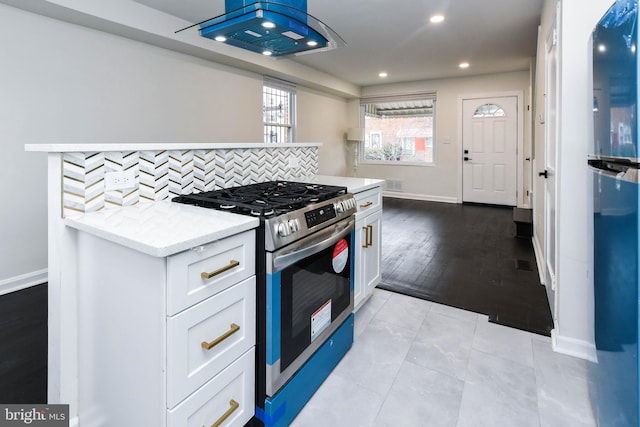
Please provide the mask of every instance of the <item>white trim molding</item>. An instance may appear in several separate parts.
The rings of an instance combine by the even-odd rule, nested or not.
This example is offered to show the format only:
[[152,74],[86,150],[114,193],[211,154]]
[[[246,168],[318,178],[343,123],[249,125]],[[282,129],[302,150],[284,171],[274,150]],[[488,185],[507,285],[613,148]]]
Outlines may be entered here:
[[552,347],[554,351],[563,354],[584,359],[591,362],[597,363],[597,357],[595,345],[589,342],[569,337],[562,336],[557,333],[558,329],[556,324],[556,328],[551,331]]
[[458,204],[458,201],[456,197],[439,196],[425,195],[421,194],[405,193],[390,191],[384,191],[383,194],[384,197],[396,198],[405,199],[438,202]]
[[17,291],[48,282],[48,270],[45,269],[40,270],[6,279],[0,281],[0,296]]
[[545,264],[544,257],[544,253],[540,244],[538,240],[535,235],[531,239],[537,266],[537,271],[538,269],[540,283],[545,286],[544,262]]

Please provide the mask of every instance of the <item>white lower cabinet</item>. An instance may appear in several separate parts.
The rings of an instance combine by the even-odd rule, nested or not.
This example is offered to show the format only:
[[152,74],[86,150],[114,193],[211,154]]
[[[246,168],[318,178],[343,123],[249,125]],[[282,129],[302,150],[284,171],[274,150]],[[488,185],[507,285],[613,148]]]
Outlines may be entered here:
[[255,276],[248,279],[225,290],[214,298],[210,298],[178,314],[167,319],[167,390],[168,406],[173,407],[219,372],[221,368],[230,364],[253,347],[255,342]]
[[356,232],[354,298],[354,307],[357,311],[371,295],[375,286],[381,281],[381,241],[382,219],[382,194],[380,186],[369,190],[355,194],[358,211],[356,215]]
[[254,415],[254,350],[253,348],[229,366],[208,382],[200,389],[174,408],[168,411],[168,427],[232,426],[242,426]]
[[79,420],[81,426],[156,427],[211,426],[242,426],[254,416],[255,288],[255,231],[247,232],[164,258],[156,258],[82,232],[78,232],[78,343]]

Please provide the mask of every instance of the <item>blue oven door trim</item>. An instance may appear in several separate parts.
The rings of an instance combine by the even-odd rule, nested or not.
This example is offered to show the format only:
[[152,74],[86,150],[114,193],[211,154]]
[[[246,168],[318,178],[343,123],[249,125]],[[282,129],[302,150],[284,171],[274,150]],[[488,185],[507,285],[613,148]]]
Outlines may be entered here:
[[[333,333],[345,320],[353,310],[354,268],[355,221],[352,217],[335,224],[322,231],[315,234],[308,239],[312,244],[314,252],[303,249],[302,251],[308,256],[331,249],[342,239],[349,238],[349,302],[325,330],[321,332],[296,359],[285,367],[281,367],[282,355],[282,336],[281,311],[283,270],[289,265],[293,265],[299,261],[297,254],[290,252],[288,247],[281,256],[278,252],[267,254],[266,294],[266,352],[265,356],[266,396],[273,396],[287,383],[313,354]],[[287,263],[281,263],[278,269],[274,268],[278,259],[286,259]]]
[[343,323],[334,333],[316,352],[307,362],[276,395],[265,400],[264,409],[256,406],[256,416],[268,427],[285,427],[289,425],[322,383],[352,346],[354,335],[354,315],[352,312]]
[[281,312],[280,308],[281,294],[281,276],[280,271],[272,274],[268,274],[266,279],[267,291],[266,295],[267,297],[266,322],[267,326],[266,333],[266,364],[273,365],[280,359],[281,337]]

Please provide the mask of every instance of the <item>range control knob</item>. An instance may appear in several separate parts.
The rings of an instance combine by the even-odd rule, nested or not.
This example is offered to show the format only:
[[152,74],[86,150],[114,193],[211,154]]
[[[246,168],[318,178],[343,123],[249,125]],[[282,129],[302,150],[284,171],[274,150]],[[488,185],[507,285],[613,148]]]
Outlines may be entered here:
[[282,237],[286,237],[290,234],[288,224],[284,222],[278,222],[275,227],[278,235]]
[[337,213],[343,213],[345,210],[345,206],[343,202],[341,201],[337,201],[336,203],[335,201],[334,207]]
[[288,227],[291,233],[295,233],[295,232],[299,231],[300,228],[298,219],[292,219],[288,221]]

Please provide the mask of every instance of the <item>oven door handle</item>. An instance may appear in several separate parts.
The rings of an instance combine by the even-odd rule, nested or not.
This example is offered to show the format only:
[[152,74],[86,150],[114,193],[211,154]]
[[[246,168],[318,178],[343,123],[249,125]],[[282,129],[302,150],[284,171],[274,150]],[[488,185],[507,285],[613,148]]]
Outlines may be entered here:
[[282,250],[274,252],[272,264],[273,272],[279,271],[301,260],[330,247],[347,235],[354,229],[355,219],[351,217],[347,220],[342,221],[297,242],[295,242]]

